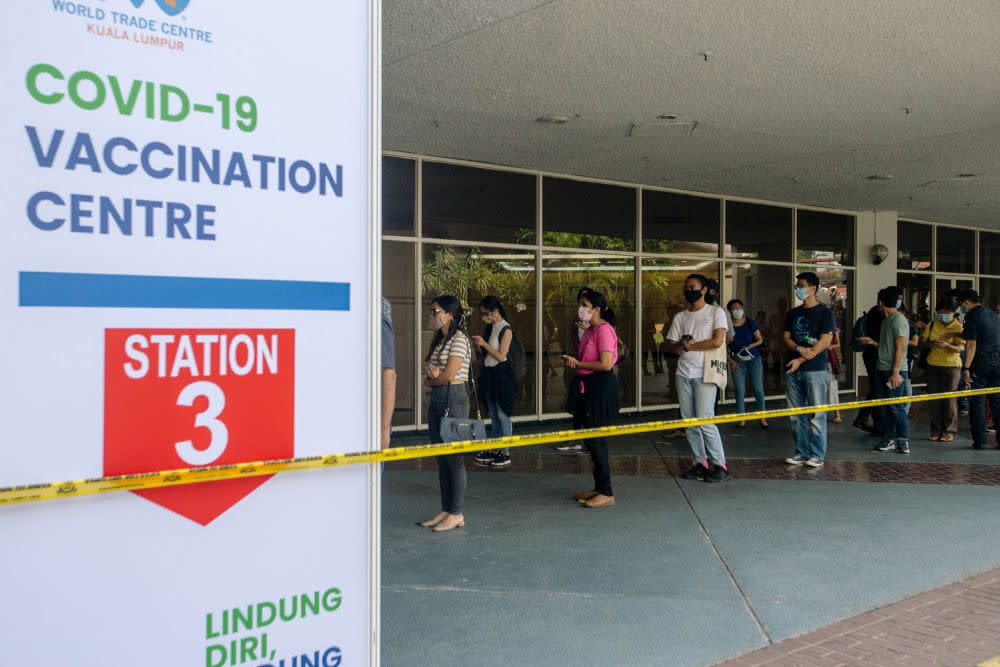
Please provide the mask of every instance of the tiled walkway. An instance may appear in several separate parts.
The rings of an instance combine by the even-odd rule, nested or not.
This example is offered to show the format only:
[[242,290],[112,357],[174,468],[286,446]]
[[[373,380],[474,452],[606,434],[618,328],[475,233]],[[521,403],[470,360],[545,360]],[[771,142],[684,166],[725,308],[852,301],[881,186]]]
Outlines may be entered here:
[[915,596],[748,654],[720,664],[729,667],[744,667],[752,665],[784,666],[893,665],[932,665],[970,667],[1000,655],[1000,568]]

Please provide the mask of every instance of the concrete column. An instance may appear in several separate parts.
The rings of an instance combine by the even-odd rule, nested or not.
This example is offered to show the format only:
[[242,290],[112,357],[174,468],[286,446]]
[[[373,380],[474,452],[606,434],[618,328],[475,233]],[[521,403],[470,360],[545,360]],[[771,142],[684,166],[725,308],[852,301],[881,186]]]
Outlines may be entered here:
[[[878,291],[882,288],[896,283],[897,257],[897,213],[893,211],[859,211],[857,217],[856,233],[857,265],[854,289],[854,318],[850,325],[866,310],[875,305]],[[876,243],[884,245],[888,248],[888,255],[885,261],[878,265],[873,263],[872,248]],[[864,377],[866,373],[859,356],[855,366],[858,376]]]

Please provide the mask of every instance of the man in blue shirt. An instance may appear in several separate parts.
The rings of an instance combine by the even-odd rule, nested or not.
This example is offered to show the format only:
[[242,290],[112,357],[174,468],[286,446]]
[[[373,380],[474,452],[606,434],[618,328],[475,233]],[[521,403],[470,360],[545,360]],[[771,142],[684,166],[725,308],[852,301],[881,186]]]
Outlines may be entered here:
[[[966,342],[963,376],[964,381],[971,384],[973,389],[1000,387],[1000,316],[981,306],[981,296],[974,290],[968,289],[960,295],[962,311],[966,313],[963,336]],[[987,395],[971,396],[969,413],[974,449],[985,449],[987,441],[985,406],[988,400],[995,421],[1000,413],[1000,394]]]
[[[784,331],[784,342],[792,357],[787,365],[786,396],[789,407],[825,405],[828,399],[830,378],[828,349],[837,328],[833,312],[818,301],[819,278],[814,272],[803,272],[796,276],[795,296],[804,303],[790,311],[786,317]],[[793,432],[795,436],[795,454],[785,461],[791,465],[804,465],[814,468],[822,467],[827,447],[827,418],[822,412],[791,417]]]

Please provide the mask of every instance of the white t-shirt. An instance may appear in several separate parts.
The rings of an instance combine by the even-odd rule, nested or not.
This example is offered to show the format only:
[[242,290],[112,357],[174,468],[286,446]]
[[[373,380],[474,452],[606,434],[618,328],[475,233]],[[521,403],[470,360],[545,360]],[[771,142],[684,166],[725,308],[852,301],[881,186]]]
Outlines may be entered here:
[[[666,339],[679,342],[683,336],[688,335],[693,336],[693,343],[712,339],[715,330],[720,329],[728,330],[726,311],[722,307],[707,305],[700,310],[693,312],[685,310],[675,314]],[[690,351],[680,354],[677,371],[677,375],[687,378],[702,378],[704,374],[704,351]]]

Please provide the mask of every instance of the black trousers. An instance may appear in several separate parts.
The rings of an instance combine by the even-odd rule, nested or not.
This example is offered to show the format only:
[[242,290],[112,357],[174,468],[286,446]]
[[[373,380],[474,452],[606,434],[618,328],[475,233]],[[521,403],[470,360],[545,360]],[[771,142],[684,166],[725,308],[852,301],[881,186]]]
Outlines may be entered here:
[[[974,447],[985,447],[987,443],[986,419],[985,408],[988,400],[994,421],[1000,419],[1000,394],[995,394],[972,396],[970,400],[969,415]],[[1000,353],[992,353],[980,362],[979,355],[975,357],[972,369],[972,389],[1000,387]]]
[[[441,502],[441,511],[454,515],[462,515],[462,507],[467,481],[463,454],[435,456],[438,467]],[[439,386],[432,389],[428,418],[431,443],[442,443],[440,427],[446,408],[451,416],[464,418],[469,415],[470,406],[469,399],[464,386],[455,385],[451,387]]]
[[[872,400],[884,397],[883,388],[878,380],[877,361],[878,355],[876,350],[866,350],[862,352],[862,357],[868,378],[869,389],[865,399]],[[857,417],[858,421],[865,421],[870,417],[872,421],[873,433],[879,435],[883,433],[881,408],[873,408],[867,407],[859,409]]]
[[[579,421],[582,428],[592,428],[611,424],[618,415],[618,382],[611,372],[593,374],[585,378],[586,391],[581,393],[579,388],[581,379],[577,379],[571,389],[569,408],[574,417],[574,425]],[[588,438],[585,443],[592,460],[595,489],[602,495],[613,496],[607,438]]]

